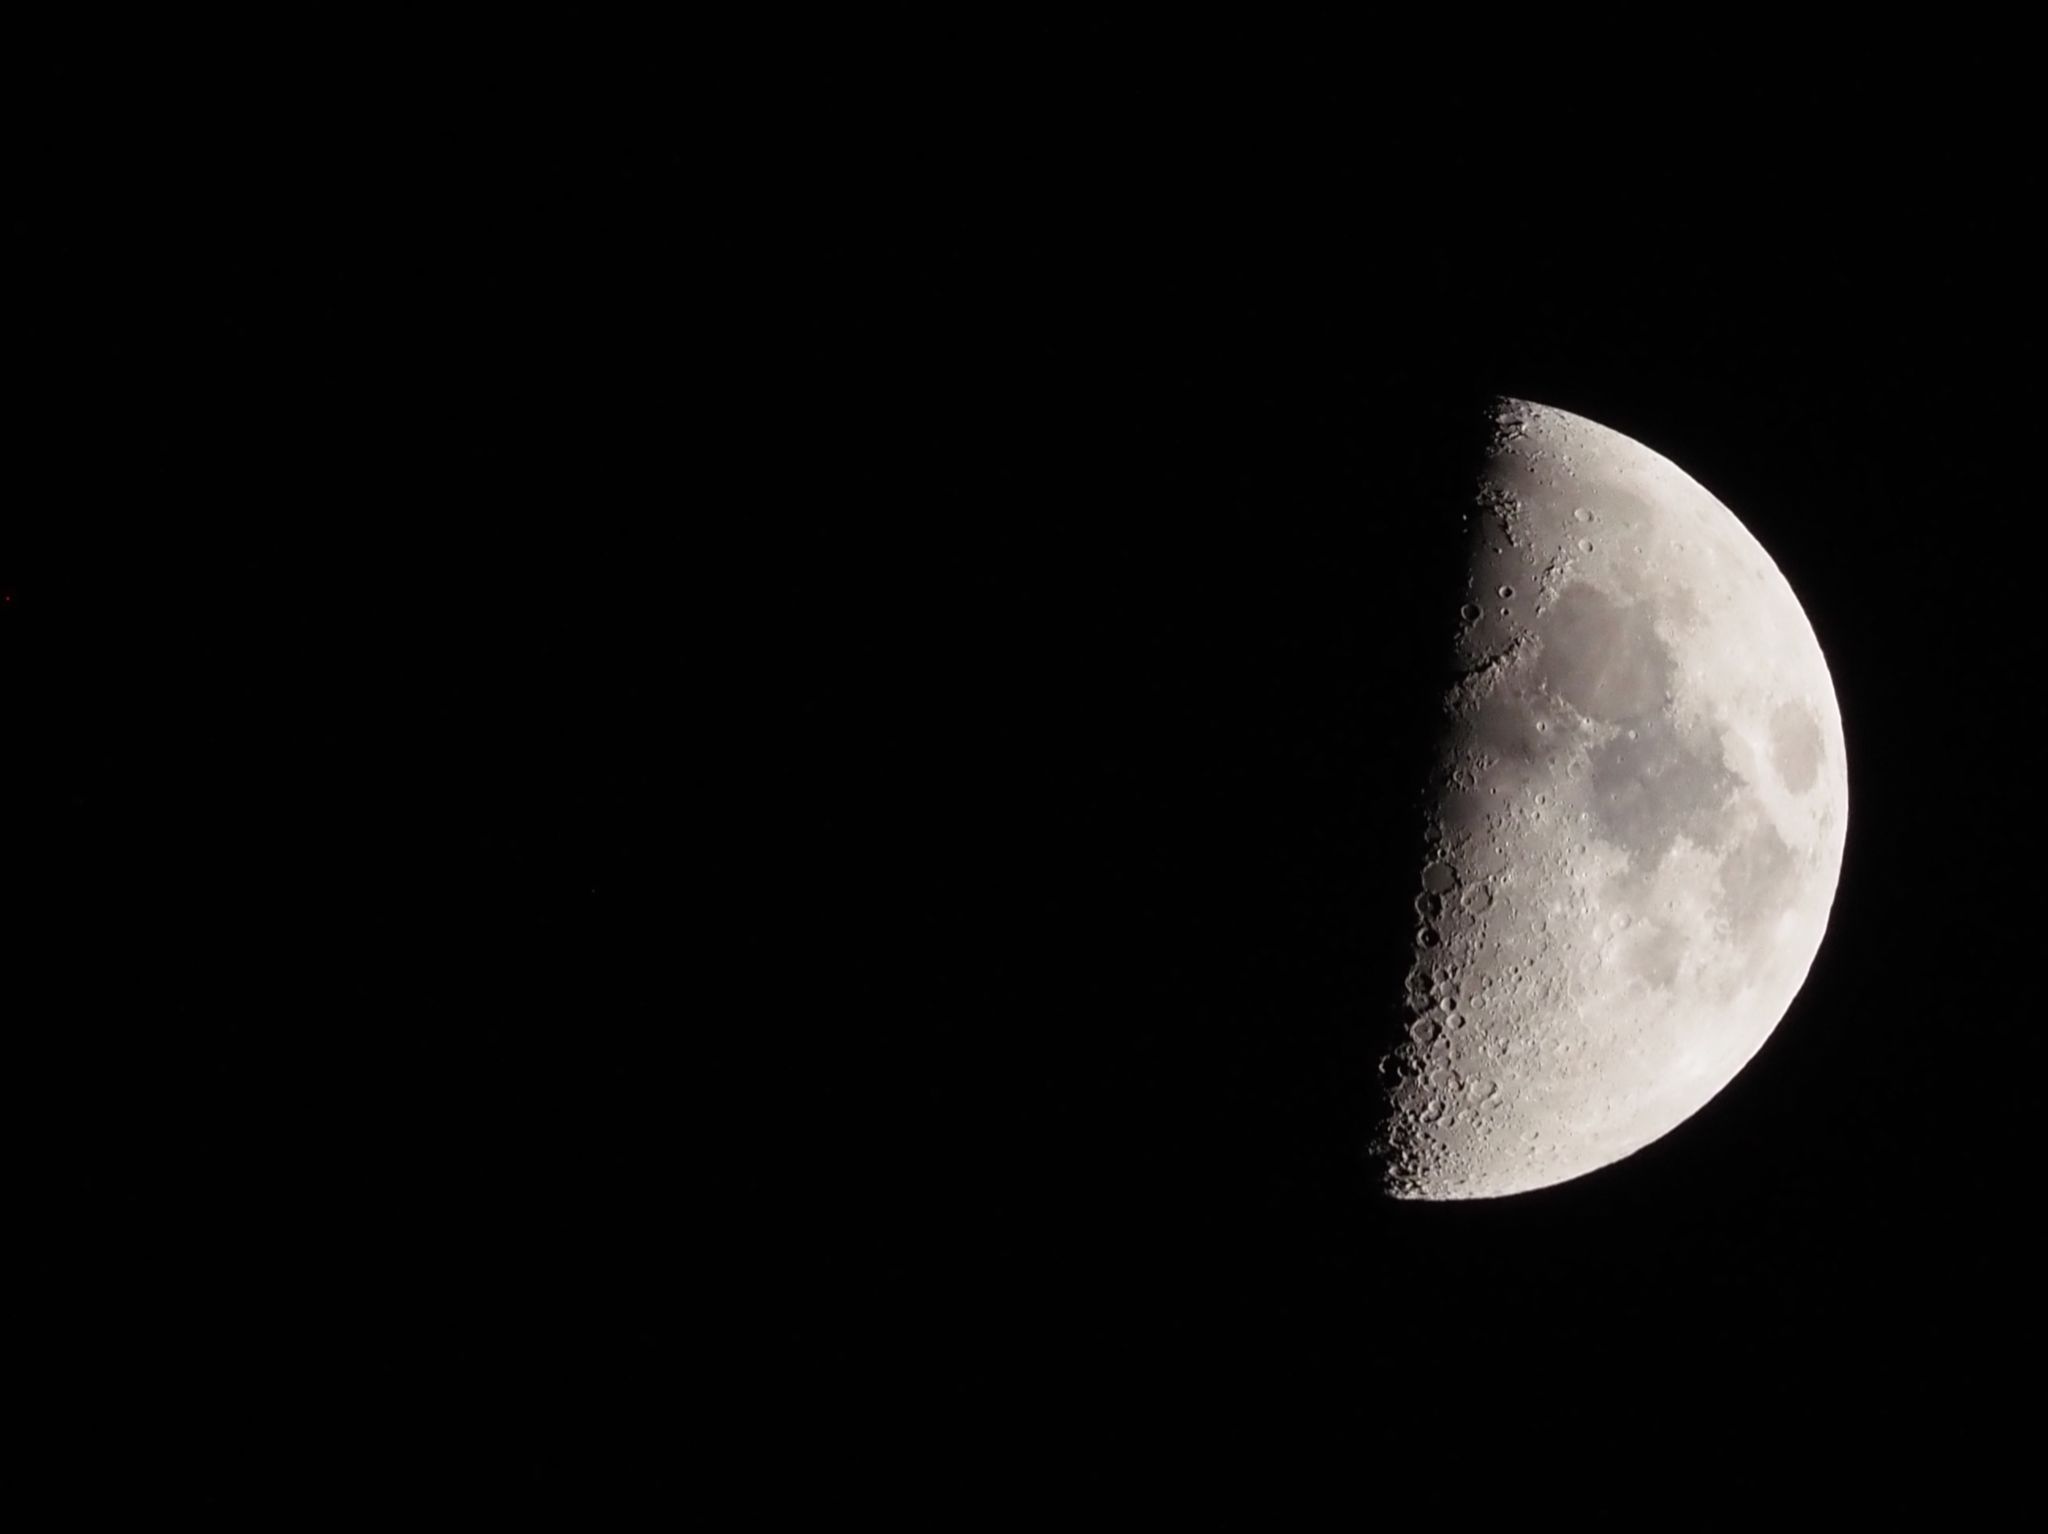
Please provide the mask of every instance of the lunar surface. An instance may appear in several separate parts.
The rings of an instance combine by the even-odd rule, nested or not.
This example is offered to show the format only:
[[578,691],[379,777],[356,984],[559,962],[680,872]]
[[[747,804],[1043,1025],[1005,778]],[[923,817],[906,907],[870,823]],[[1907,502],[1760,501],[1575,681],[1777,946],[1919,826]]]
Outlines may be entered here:
[[1822,940],[1842,859],[1848,813],[1842,725],[1823,653],[1795,595],[1764,549],[1725,506],[1669,461],[1619,433],[1553,408],[1503,400],[1472,510],[1468,590],[1456,623],[1458,681],[1445,700],[1445,743],[1433,782],[1401,1041],[1380,1064],[1388,1108],[1376,1148],[1389,1194],[1408,1199],[1471,1199],[1513,1194],[1569,1180],[1630,1155],[1695,1114],[1755,1056],[1801,987]]

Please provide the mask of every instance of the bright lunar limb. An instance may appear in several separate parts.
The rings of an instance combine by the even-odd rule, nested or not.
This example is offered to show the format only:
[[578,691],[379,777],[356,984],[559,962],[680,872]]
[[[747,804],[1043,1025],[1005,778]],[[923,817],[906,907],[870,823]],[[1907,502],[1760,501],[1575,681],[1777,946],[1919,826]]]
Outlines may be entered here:
[[1842,860],[1848,813],[1842,725],[1823,653],[1796,597],[1766,552],[1726,507],[1669,461],[1621,434],[1557,409],[1506,399],[1495,406],[1491,447],[1472,508],[1468,590],[1457,615],[1457,664],[1414,903],[1417,925],[1404,1002],[1405,1036],[1381,1062],[1387,1112],[1374,1146],[1390,1193],[1408,1199],[1470,1199],[1513,1194],[1569,1180],[1630,1155],[1696,1113],[1757,1053],[1800,989],[1822,940]]

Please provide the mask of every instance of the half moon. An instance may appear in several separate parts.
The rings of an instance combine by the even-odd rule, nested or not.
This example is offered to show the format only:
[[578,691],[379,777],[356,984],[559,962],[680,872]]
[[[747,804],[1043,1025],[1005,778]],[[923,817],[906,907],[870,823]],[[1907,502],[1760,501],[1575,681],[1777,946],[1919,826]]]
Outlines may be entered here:
[[1823,938],[1841,864],[1848,813],[1841,718],[1821,648],[1796,596],[1765,550],[1724,505],[1676,466],[1628,437],[1558,409],[1501,400],[1470,519],[1473,538],[1443,745],[1433,782],[1401,1039],[1381,1062],[1387,1109],[1375,1145],[1388,1193],[1406,1199],[1469,1199],[1514,1194],[1574,1178],[1629,1156],[1695,1114],[1756,1055],[1800,989]]

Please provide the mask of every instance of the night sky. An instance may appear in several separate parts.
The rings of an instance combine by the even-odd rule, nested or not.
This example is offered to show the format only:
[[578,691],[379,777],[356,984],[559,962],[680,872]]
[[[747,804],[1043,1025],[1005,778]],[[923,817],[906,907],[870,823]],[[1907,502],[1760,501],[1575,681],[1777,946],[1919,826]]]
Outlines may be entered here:
[[[1556,1433],[1553,1464],[1623,1463],[1626,1486],[1735,1437],[1881,1445],[1921,1471],[2010,1441],[1994,1383],[2026,1353],[2025,1072],[2032,827],[2015,813],[2027,679],[2029,390],[2015,385],[2039,347],[2018,232],[2014,127],[1993,88],[1962,110],[1880,74],[1811,78],[1731,64],[1655,99],[1590,90],[1528,98],[1505,78],[1377,62],[1344,91],[1308,86],[1295,56],[1183,71],[1160,45],[1143,77],[1116,46],[1064,56],[1043,96],[941,150],[905,124],[894,177],[846,177],[832,224],[872,241],[857,276],[828,276],[850,332],[833,377],[901,404],[860,418],[859,504],[805,594],[831,617],[815,749],[826,760],[824,1121],[785,1307],[821,1430],[861,1407],[950,1444],[1016,1443],[1101,1485],[1142,1464],[1164,1485],[1202,1465],[1262,1474],[1333,1434],[1362,1483],[1461,1476],[1478,1435],[1477,1497],[1513,1504],[1487,1467]],[[1804,990],[1762,1054],[1706,1109],[1636,1157],[1580,1181],[1499,1203],[1375,1207],[1356,1164],[1374,1018],[1402,967],[1413,856],[1401,826],[1441,639],[1433,529],[1416,515],[1454,438],[1439,411],[1499,391],[1578,411],[1668,455],[1737,511],[1801,596],[1835,677],[1849,748],[1850,835],[1829,934]],[[850,632],[879,638],[857,666],[839,648]]]
[[[306,111],[282,77],[259,104],[47,119],[13,221],[17,492],[0,528],[8,1007],[17,1054],[28,1344],[67,1412],[122,1398],[209,1424],[215,1448],[185,1469],[226,1498],[259,1435],[409,1475],[501,1417],[499,1488],[682,1495],[698,1396],[764,1456],[763,1494],[964,1496],[1257,1477],[1327,1438],[1362,1490],[1465,1468],[1473,1435],[1695,1474],[1802,1421],[1945,1477],[2012,1440],[2000,1398],[2032,1369],[2031,1149],[2035,829],[2028,807],[2038,540],[2035,270],[2017,99],[1974,64],[1700,62],[1667,90],[1520,92],[1514,59],[1467,72],[1357,41],[1355,76],[1332,85],[1313,39],[1247,52],[1093,29],[965,50],[951,68],[734,65],[751,107],[691,115],[697,92],[643,65],[593,114],[508,86],[406,115]],[[1457,407],[1498,392],[1577,411],[1670,456],[1745,521],[1803,600],[1836,681],[1850,752],[1849,847],[1826,943],[1791,1013],[1733,1085],[1663,1141],[1589,1178],[1503,1202],[1380,1204],[1361,1165],[1373,1030],[1400,983],[1413,779],[1443,634],[1428,627],[1439,529],[1416,514],[1454,444]]]

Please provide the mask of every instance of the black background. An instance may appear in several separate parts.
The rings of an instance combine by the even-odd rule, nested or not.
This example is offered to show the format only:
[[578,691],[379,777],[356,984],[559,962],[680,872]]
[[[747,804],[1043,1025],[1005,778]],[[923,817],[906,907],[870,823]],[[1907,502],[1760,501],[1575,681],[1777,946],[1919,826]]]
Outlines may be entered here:
[[[251,94],[85,111],[95,71],[58,64],[15,228],[21,488],[4,537],[9,939],[37,1355],[215,1430],[204,1484],[233,1487],[258,1424],[372,1471],[440,1465],[484,1417],[510,1422],[496,1486],[586,1488],[593,1439],[606,1487],[684,1482],[699,1404],[762,1449],[773,1489],[1098,1486],[1142,1467],[1184,1489],[1333,1436],[1362,1491],[1537,1441],[1653,1467],[1788,1433],[1902,1446],[1943,1473],[2006,1442],[2000,1399],[2026,1355],[2027,937],[2034,320],[2018,102],[1984,54],[1915,61],[1783,56],[1759,43],[1652,72],[1342,37],[1174,39],[1098,28],[896,46],[809,43],[577,75],[595,110],[547,72],[472,92],[481,69],[305,95],[286,69]],[[1803,598],[1836,680],[1850,748],[1850,843],[1828,938],[1806,988],[1761,1056],[1705,1110],[1624,1164],[1526,1198],[1448,1207],[1376,1203],[1358,1158],[1380,1000],[1396,982],[1418,715],[1433,687],[1440,481],[1459,405],[1501,391],[1582,413],[1666,453],[1738,511]]]

